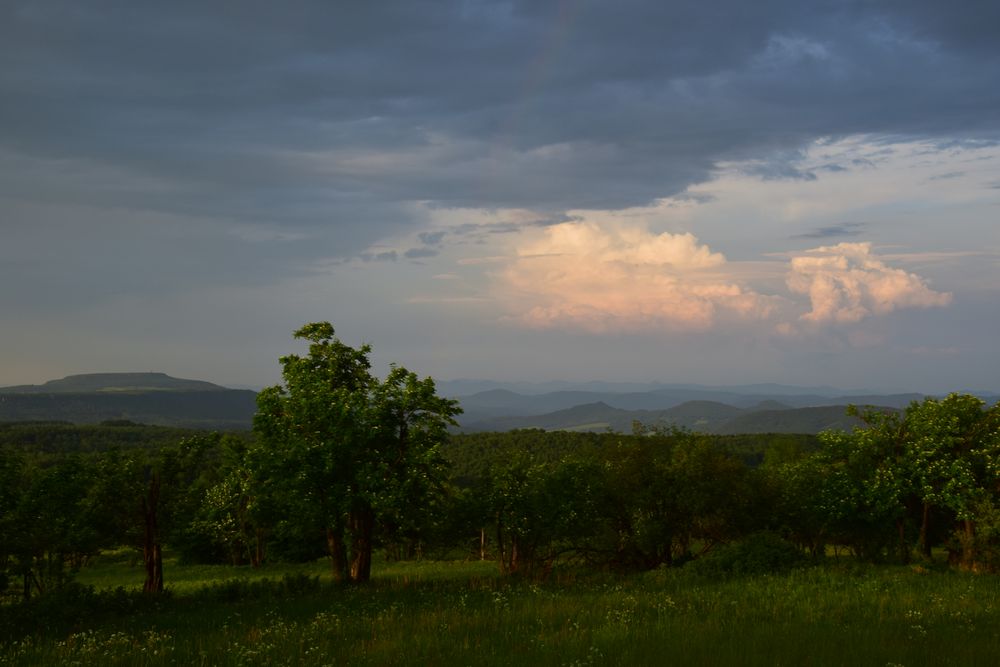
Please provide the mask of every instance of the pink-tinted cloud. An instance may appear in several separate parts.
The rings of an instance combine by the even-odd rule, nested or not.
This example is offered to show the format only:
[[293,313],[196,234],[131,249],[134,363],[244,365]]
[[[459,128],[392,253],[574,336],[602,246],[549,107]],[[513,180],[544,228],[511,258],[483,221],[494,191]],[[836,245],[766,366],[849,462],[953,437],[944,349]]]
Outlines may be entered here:
[[593,332],[667,330],[676,331],[709,329],[722,315],[743,318],[766,318],[771,309],[768,299],[724,275],[726,258],[700,243],[692,234],[651,233],[641,225],[600,225],[594,222],[569,222],[547,228],[533,241],[520,245],[516,258],[501,275],[504,295],[514,313],[512,319],[533,328],[577,328]]
[[925,308],[948,305],[952,299],[951,293],[937,292],[929,288],[920,276],[887,265],[872,253],[871,243],[844,243],[812,249],[803,255],[792,258],[786,286],[794,293],[808,295],[812,309],[799,319],[816,324],[858,322],[871,315],[880,315],[904,308]]

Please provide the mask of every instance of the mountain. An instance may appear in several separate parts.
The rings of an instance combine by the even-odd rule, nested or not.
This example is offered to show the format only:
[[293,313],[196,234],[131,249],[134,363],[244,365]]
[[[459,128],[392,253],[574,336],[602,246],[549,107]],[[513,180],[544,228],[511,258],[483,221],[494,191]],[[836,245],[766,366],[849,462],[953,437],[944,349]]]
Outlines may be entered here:
[[163,373],[143,372],[141,373],[101,373],[70,375],[58,380],[52,380],[40,385],[23,385],[7,387],[0,387],[0,394],[21,393],[42,394],[108,392],[194,391],[226,391],[227,388],[208,382],[175,378]]
[[765,383],[738,385],[704,385],[689,383],[588,381],[586,382],[554,381],[533,383],[525,382],[504,382],[488,380],[458,379],[454,380],[440,380],[435,383],[440,394],[452,398],[471,395],[491,390],[503,390],[525,395],[539,395],[565,391],[579,391],[593,393],[614,394],[643,393],[661,391],[688,392],[713,392],[731,395],[758,396],[789,396],[812,395],[828,397],[877,393],[870,390],[846,390],[829,386],[801,386]]
[[861,420],[846,414],[847,405],[837,405],[777,410],[765,410],[739,414],[712,432],[722,434],[765,433],[805,433],[814,434],[826,430],[849,430],[862,424]]
[[841,405],[794,408],[769,400],[747,408],[742,408],[718,402],[700,400],[687,402],[663,410],[626,410],[599,401],[539,415],[503,416],[463,424],[460,430],[465,432],[504,431],[519,429],[532,429],[599,432],[608,430],[629,433],[635,421],[648,425],[672,425],[700,432],[721,434],[762,433],[803,433],[812,434],[831,429],[849,430],[861,422],[857,418],[846,416],[847,405]]
[[[504,418],[539,416],[583,405],[601,404],[626,411],[664,411],[690,402],[722,404],[732,408],[747,410],[806,408],[828,406],[871,405],[903,409],[912,402],[922,400],[925,396],[915,393],[882,395],[866,393],[850,394],[835,392],[830,395],[814,393],[793,394],[783,393],[751,393],[766,390],[784,391],[790,388],[780,385],[749,385],[750,393],[742,393],[728,389],[678,385],[670,386],[663,385],[646,391],[609,392],[605,391],[563,390],[539,394],[523,394],[504,388],[493,388],[470,395],[457,397],[464,411],[458,420],[463,428],[481,430],[485,423]],[[682,415],[673,415],[679,423],[691,421],[691,427],[703,428],[697,419],[690,420]],[[708,421],[717,422],[719,417],[714,416]]]
[[76,423],[96,423],[113,420],[127,420],[144,424],[212,429],[249,429],[256,410],[256,395],[254,391],[229,389],[209,382],[175,378],[164,373],[105,373],[73,375],[39,385],[24,385],[0,388],[0,421],[66,421]]

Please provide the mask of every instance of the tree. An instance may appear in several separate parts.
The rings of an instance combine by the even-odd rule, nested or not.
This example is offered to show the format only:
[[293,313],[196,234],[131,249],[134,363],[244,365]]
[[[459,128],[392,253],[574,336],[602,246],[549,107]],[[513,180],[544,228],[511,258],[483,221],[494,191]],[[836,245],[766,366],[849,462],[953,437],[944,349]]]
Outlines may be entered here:
[[221,436],[213,434],[183,439],[176,447],[166,447],[153,454],[134,449],[126,451],[112,450],[102,455],[95,492],[99,506],[103,508],[102,529],[109,543],[131,543],[142,550],[145,573],[144,593],[158,593],[164,591],[163,546],[193,513],[193,508],[200,500],[201,493],[194,483],[201,473],[201,464],[208,449],[217,445]]
[[29,598],[33,590],[40,594],[63,584],[99,547],[93,526],[94,512],[88,497],[93,470],[80,456],[69,456],[44,465],[23,466],[20,456],[0,456],[0,552],[0,572],[10,569],[21,581],[23,598]]
[[258,411],[253,422],[267,475],[303,500],[302,511],[324,529],[333,575],[339,581],[363,582],[369,580],[376,523],[379,515],[406,515],[443,477],[443,460],[438,450],[459,410],[456,402],[438,397],[432,379],[422,380],[402,367],[393,367],[384,383],[370,373],[370,346],[350,347],[336,338],[334,328],[326,321],[304,325],[293,336],[310,342],[308,356],[289,355],[280,358],[284,385],[267,388],[258,395]]
[[1000,489],[1000,406],[986,410],[982,400],[970,395],[952,394],[944,399],[927,398],[921,403],[913,402],[904,413],[851,409],[850,413],[860,417],[865,424],[851,433],[831,432],[822,435],[823,448],[818,456],[827,469],[819,490],[829,523],[865,558],[876,559],[895,541],[901,561],[909,558],[912,532],[906,529],[919,523],[919,544],[924,555],[929,558],[932,545],[932,519],[942,526],[955,528],[951,550],[953,559],[964,569],[996,569],[990,555],[1000,545],[994,544],[996,532],[992,523]]
[[921,403],[912,403],[905,413],[910,435],[910,455],[915,486],[923,504],[921,528],[921,546],[926,554],[930,554],[929,523],[932,508],[943,508],[951,512],[960,524],[955,536],[958,548],[952,550],[962,569],[995,569],[997,565],[983,558],[986,549],[997,546],[990,544],[992,536],[976,529],[979,523],[993,531],[986,518],[995,516],[994,508],[997,494],[1000,490],[1000,404],[986,411],[983,400],[971,395],[951,394],[941,401],[930,397]]
[[182,559],[195,562],[220,562],[226,559],[234,565],[249,563],[255,568],[261,566],[266,556],[268,539],[279,517],[276,500],[260,478],[250,455],[257,452],[250,449],[248,439],[234,434],[226,434],[220,437],[215,464],[205,471],[210,474],[203,476],[203,494],[195,494],[197,505],[191,508],[189,521],[177,546]]
[[522,455],[509,462],[494,467],[490,475],[489,508],[495,522],[496,556],[501,573],[545,578],[558,559],[568,555],[586,555],[590,539],[603,524],[599,509],[604,506],[604,471],[597,461],[566,459],[553,463],[537,463]]

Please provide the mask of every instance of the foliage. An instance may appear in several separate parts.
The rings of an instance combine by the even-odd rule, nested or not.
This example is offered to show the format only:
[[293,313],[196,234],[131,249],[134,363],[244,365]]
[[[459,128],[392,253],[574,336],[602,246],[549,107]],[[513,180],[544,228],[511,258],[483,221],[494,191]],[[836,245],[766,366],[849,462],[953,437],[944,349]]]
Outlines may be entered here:
[[0,422],[0,450],[15,449],[26,453],[47,455],[58,454],[103,452],[113,449],[129,449],[138,448],[154,450],[173,445],[184,438],[198,434],[192,430],[117,421],[98,424],[72,424],[64,422]]
[[411,511],[434,493],[443,481],[443,463],[438,450],[458,409],[456,402],[438,397],[432,379],[422,379],[401,367],[393,367],[384,382],[370,375],[369,345],[356,349],[341,343],[328,322],[304,325],[294,336],[310,343],[308,356],[289,355],[281,358],[284,386],[271,387],[259,393],[254,428],[259,440],[262,475],[281,487],[286,496],[303,499],[298,508],[325,533],[333,572],[340,581],[368,581],[378,517],[398,531],[407,531]]
[[741,576],[783,573],[805,562],[804,554],[796,545],[769,531],[753,533],[738,541],[718,548],[686,566],[702,576],[714,577],[733,575]]

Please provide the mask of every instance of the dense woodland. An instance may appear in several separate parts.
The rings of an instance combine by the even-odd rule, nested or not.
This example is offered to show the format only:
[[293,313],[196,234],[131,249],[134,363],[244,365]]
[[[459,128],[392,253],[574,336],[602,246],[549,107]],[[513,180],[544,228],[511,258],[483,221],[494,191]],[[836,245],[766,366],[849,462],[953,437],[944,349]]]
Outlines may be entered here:
[[[451,436],[435,450],[440,478],[412,498],[400,497],[383,509],[372,535],[376,546],[395,558],[450,556],[494,559],[505,572],[543,576],[558,562],[576,561],[600,568],[641,569],[682,564],[762,532],[795,545],[803,555],[822,556],[826,545],[840,545],[864,560],[908,560],[939,546],[949,551],[957,564],[986,570],[997,567],[996,409],[986,412],[974,398],[954,396],[913,406],[902,420],[872,415],[869,429],[819,436],[707,436],[653,427],[632,435],[522,431]],[[208,434],[123,423],[89,426],[31,422],[0,427],[0,561],[6,595],[29,597],[64,583],[99,550],[127,545],[153,553],[167,545],[189,561],[259,564],[266,560],[307,560],[330,555],[316,500],[305,494],[288,492],[288,479],[275,478],[260,462],[261,447],[251,433]],[[155,569],[155,558],[147,574],[147,589],[161,589],[164,573]],[[945,432],[927,433],[928,417],[942,417]]]
[[369,373],[368,349],[343,346],[326,323],[318,323],[297,332],[311,345],[309,355],[283,357],[285,384],[261,392],[254,432],[210,433],[114,422],[84,426],[43,422],[0,425],[0,590],[8,599],[31,598],[63,585],[102,550],[131,546],[145,567],[144,589],[153,594],[164,588],[163,549],[168,549],[190,562],[248,564],[328,558],[336,580],[361,583],[370,577],[373,550],[393,559],[444,557],[493,560],[504,574],[545,578],[556,566],[631,571],[713,562],[732,569],[766,567],[824,558],[833,548],[866,561],[909,561],[946,553],[954,567],[979,571],[1000,570],[1000,408],[963,394],[914,403],[903,413],[856,410],[865,425],[851,432],[826,432],[817,437],[788,435],[709,436],[660,425],[635,425],[632,434],[525,431],[455,435],[447,433],[458,405],[436,395],[433,382],[395,366],[384,381]]

